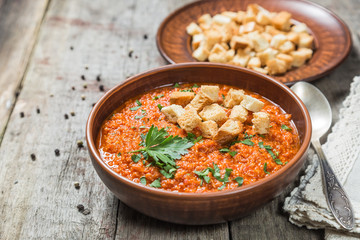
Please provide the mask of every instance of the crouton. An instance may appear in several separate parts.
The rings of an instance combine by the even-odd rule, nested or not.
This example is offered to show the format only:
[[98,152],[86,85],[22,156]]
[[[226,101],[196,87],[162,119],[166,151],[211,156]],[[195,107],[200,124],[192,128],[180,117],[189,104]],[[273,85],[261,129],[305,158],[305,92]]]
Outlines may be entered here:
[[227,24],[231,22],[231,18],[223,15],[218,14],[214,16],[213,15],[212,21],[213,19],[213,22],[220,25]]
[[303,32],[299,34],[299,48],[312,48],[314,38],[312,38],[314,37],[310,35],[307,33]]
[[229,119],[219,128],[213,139],[214,140],[220,144],[224,144],[229,142],[239,135],[242,130],[242,125],[239,121],[235,121],[231,119]]
[[226,56],[227,62],[232,61],[235,55],[235,50],[233,49],[231,49],[226,52]]
[[303,23],[301,23],[296,25],[295,25],[291,27],[291,31],[293,32],[300,33],[304,32],[307,33],[308,31],[307,25]]
[[193,57],[199,61],[205,61],[208,57],[209,56],[209,52],[205,46],[203,45],[205,44],[200,44],[200,45],[192,54]]
[[248,4],[247,7],[246,13],[252,15],[257,15],[260,10],[260,6],[257,4]]
[[267,63],[268,71],[270,75],[274,75],[281,74],[285,73],[288,68],[288,67],[285,61],[282,60],[277,58],[276,58],[269,60]]
[[253,33],[249,33],[248,35],[250,39],[253,43],[255,51],[259,52],[264,50],[269,47],[269,42],[261,35],[257,32],[251,32]]
[[193,108],[197,111],[201,111],[204,107],[212,103],[213,103],[211,97],[204,93],[200,91],[194,98],[185,108],[185,110],[190,109],[188,108]]
[[203,109],[199,114],[202,119],[206,121],[211,120],[212,120],[218,123],[219,125],[224,122],[227,118],[225,110],[222,107],[216,103],[214,103],[214,104],[206,106]]
[[235,20],[237,16],[237,12],[227,11],[225,11],[220,14],[229,18],[233,21],[235,21]]
[[170,102],[171,104],[182,105],[180,106],[184,107],[191,102],[192,99],[194,99],[195,95],[193,92],[183,92],[175,91],[170,94]]
[[288,53],[294,50],[295,49],[295,45],[290,41],[288,41],[284,42],[282,45],[281,44],[278,48],[280,52],[284,53]]
[[264,134],[268,133],[270,126],[270,119],[269,114],[268,114],[264,112],[257,112],[253,114],[253,120],[252,118],[253,127],[254,131],[260,134]]
[[213,138],[213,136],[217,133],[218,129],[218,126],[216,122],[212,120],[208,120],[210,121],[205,121],[200,123],[199,126],[198,126],[201,132],[203,137],[208,138]]
[[247,67],[253,69],[253,68],[257,68],[261,67],[261,62],[259,57],[252,57],[249,61],[247,65]]
[[231,108],[236,105],[240,104],[243,99],[245,95],[245,92],[242,90],[240,90],[230,89],[227,94],[224,101],[224,106],[228,108]]
[[287,35],[287,39],[295,44],[299,44],[299,38],[300,40],[299,36],[299,33],[293,32],[289,32]]
[[290,24],[291,15],[290,13],[285,11],[282,11],[277,14],[276,15],[272,20],[272,24],[276,29],[284,31],[288,31],[290,28],[291,22]]
[[293,51],[290,53],[293,58],[293,61],[292,66],[297,67],[299,67],[303,65],[307,59],[307,53],[305,51],[301,51],[297,50],[298,51]]
[[233,36],[230,42],[230,47],[235,50],[239,49],[240,48],[245,48],[249,46],[250,45],[249,40],[248,38],[241,36]]
[[227,62],[226,53],[226,49],[219,44],[217,42],[214,47],[212,49],[210,53],[208,58],[210,62],[225,63]]
[[243,100],[241,102],[241,106],[248,110],[253,112],[257,112],[261,110],[263,108],[264,104],[263,102],[255,98],[248,95],[244,95]]
[[207,85],[202,85],[200,89],[200,91],[204,93],[209,96],[212,101],[213,102],[217,102],[219,99],[219,86]]
[[266,27],[265,25],[265,32],[266,32],[274,36],[275,35],[282,34],[283,32],[278,30],[272,26],[271,25],[267,25]]
[[201,42],[205,40],[205,37],[203,33],[199,33],[201,34],[197,34],[193,35],[192,40],[192,48],[193,50],[197,49],[200,45]]
[[270,34],[266,32],[262,32],[261,35],[270,43],[272,39],[273,36]]
[[202,32],[202,29],[194,22],[193,22],[189,24],[186,28],[187,33],[192,36],[196,34],[198,34]]
[[216,43],[221,43],[222,36],[220,32],[214,29],[210,29],[210,30],[204,32],[205,37],[206,41],[205,40],[206,44],[207,50],[211,50]]
[[201,123],[201,119],[198,115],[196,109],[190,107],[187,109],[185,109],[185,111],[177,120],[177,122],[181,128],[185,130],[186,132],[190,132]]
[[278,51],[274,49],[270,48],[265,49],[264,51],[257,53],[257,57],[259,57],[262,66],[265,66],[269,60],[274,59],[278,53]]
[[211,27],[212,19],[211,15],[209,14],[205,14],[201,16],[198,20],[199,25],[202,30],[206,30],[210,28]]
[[250,56],[246,54],[242,54],[241,51],[238,50],[238,53],[233,57],[232,61],[228,62],[231,64],[242,67],[246,67],[248,62],[250,58]]
[[239,34],[251,33],[252,32],[256,30],[260,30],[262,31],[263,29],[264,28],[257,24],[256,23],[255,21],[250,21],[252,22],[248,22],[244,24],[239,27]]
[[254,67],[253,70],[254,70],[261,73],[266,75],[267,73],[268,75],[268,69],[263,68],[259,67]]
[[246,13],[243,11],[238,11],[237,14],[236,18],[234,19],[236,23],[237,22],[239,24],[241,24],[244,18]]
[[274,36],[273,37],[271,41],[270,46],[277,49],[278,48],[284,43],[288,40],[286,35],[282,34],[278,34]]
[[174,104],[172,104],[172,105],[164,107],[161,110],[161,112],[165,115],[169,122],[174,123],[176,123],[180,116],[181,117],[185,112],[185,111],[182,106]]
[[269,14],[267,12],[263,11],[259,11],[257,15],[256,16],[256,22],[261,25],[267,25],[271,23],[271,18]]
[[282,60],[286,63],[286,68],[289,69],[292,67],[293,57],[290,55],[281,53],[277,55],[276,58]]
[[230,119],[235,120],[242,122],[246,121],[248,113],[248,112],[245,108],[240,105],[237,105],[232,108],[231,113],[229,117]]
[[246,13],[243,18],[243,22],[242,20],[243,24],[245,24],[251,22],[255,22],[256,20],[256,15],[252,13]]
[[306,48],[298,48],[297,52],[298,51],[304,54],[306,58],[306,60],[310,59],[312,57],[313,51],[312,49]]

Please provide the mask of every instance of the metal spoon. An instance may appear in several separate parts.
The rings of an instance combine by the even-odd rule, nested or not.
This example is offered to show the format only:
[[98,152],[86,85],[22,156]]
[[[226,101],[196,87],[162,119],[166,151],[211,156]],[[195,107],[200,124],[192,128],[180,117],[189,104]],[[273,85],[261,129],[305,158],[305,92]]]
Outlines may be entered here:
[[320,138],[330,129],[332,118],[332,112],[329,103],[321,91],[309,83],[303,82],[298,82],[291,87],[292,91],[294,91],[305,104],[309,112],[312,123],[312,137],[311,142],[319,158],[320,164],[322,168],[322,178],[327,202],[330,209],[338,223],[344,228],[348,230],[353,229],[354,225],[353,211],[349,199],[340,183],[331,168],[321,147]]

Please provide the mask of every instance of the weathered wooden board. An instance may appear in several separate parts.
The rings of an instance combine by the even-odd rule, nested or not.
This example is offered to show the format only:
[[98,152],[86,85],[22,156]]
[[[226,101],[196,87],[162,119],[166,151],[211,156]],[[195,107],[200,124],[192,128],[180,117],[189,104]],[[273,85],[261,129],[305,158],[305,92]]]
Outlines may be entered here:
[[0,143],[16,98],[16,93],[21,87],[21,82],[25,73],[29,58],[36,40],[37,35],[49,0],[35,0],[33,1],[21,0],[15,1],[0,1]]
[[[166,63],[158,53],[155,42],[156,31],[160,23],[171,11],[193,0],[106,0],[102,1],[70,0],[52,0],[48,8],[38,36],[34,33],[42,17],[39,11],[45,11],[45,1],[0,1],[0,30],[13,29],[18,23],[15,17],[24,18],[22,24],[29,24],[22,33],[17,33],[0,48],[0,103],[9,91],[10,101],[25,72],[20,93],[7,125],[0,149],[0,239],[292,239],[323,239],[323,231],[312,231],[290,224],[281,209],[285,197],[295,184],[291,186],[278,198],[246,217],[229,223],[206,226],[186,226],[167,223],[142,215],[118,201],[102,183],[93,169],[85,147],[79,148],[76,141],[85,141],[85,123],[92,106],[103,94],[101,85],[107,90],[132,75]],[[359,40],[359,2],[355,0],[344,1],[328,0],[315,0],[336,13],[348,24],[353,32],[354,48],[349,58],[330,75],[314,82],[328,97],[333,107],[333,121],[338,120],[338,110],[347,94],[352,77],[359,72],[360,55]],[[0,109],[0,124],[5,124],[10,111]],[[78,211],[77,204],[81,204],[91,212],[87,216]],[[8,92],[9,76],[17,81]],[[10,55],[12,65],[4,66]],[[75,189],[74,182],[80,182],[80,189]],[[31,153],[36,155],[35,162],[30,158]],[[57,148],[60,152],[59,157],[54,153]],[[21,35],[24,42],[16,40]],[[5,5],[12,6],[3,11]],[[5,39],[1,32],[0,40]],[[36,38],[36,47],[32,50]]]

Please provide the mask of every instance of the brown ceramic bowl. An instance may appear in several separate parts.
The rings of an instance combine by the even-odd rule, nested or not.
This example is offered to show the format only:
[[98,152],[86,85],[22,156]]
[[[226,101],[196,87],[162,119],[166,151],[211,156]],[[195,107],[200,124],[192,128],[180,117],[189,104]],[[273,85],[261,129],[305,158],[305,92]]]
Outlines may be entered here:
[[[311,126],[310,117],[305,106],[301,101],[288,87],[269,77],[250,70],[224,65],[208,63],[185,63],[160,67],[132,77],[123,83],[114,87],[103,96],[94,107],[89,116],[86,128],[86,137],[90,155],[95,169],[103,182],[122,202],[144,214],[158,219],[175,223],[197,225],[220,223],[242,217],[276,197],[295,179],[305,160],[311,137]],[[147,187],[129,180],[112,171],[102,160],[96,145],[96,140],[103,122],[112,112],[127,100],[157,87],[176,83],[177,82],[202,83],[214,83],[225,84],[251,90],[260,94],[281,106],[286,112],[292,114],[292,118],[298,130],[301,141],[300,149],[293,159],[279,171],[257,182],[236,189],[209,193],[185,193],[173,192]]]

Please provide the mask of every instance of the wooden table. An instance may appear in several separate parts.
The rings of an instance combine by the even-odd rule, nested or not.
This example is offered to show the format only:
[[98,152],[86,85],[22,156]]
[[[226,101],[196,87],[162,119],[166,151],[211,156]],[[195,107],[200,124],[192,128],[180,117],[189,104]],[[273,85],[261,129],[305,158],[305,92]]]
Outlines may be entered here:
[[[282,210],[284,199],[296,184],[292,185],[279,197],[245,218],[222,224],[206,226],[186,226],[167,223],[150,218],[130,209],[113,196],[100,180],[92,167],[85,142],[85,123],[93,104],[109,89],[134,74],[166,64],[155,46],[155,35],[160,22],[171,12],[193,0],[53,0],[0,0],[0,168],[0,239],[281,239],[323,239],[324,230],[309,230],[292,225]],[[338,111],[344,98],[348,95],[353,75],[360,75],[360,16],[358,0],[315,0],[320,4],[333,11],[343,19],[351,29],[354,45],[352,52],[345,62],[329,75],[312,83],[320,88],[331,102],[334,122],[338,120]],[[80,213],[77,204],[81,204],[89,211]],[[75,182],[80,182],[80,190],[74,187]],[[78,147],[79,141],[84,142],[84,147]]]

